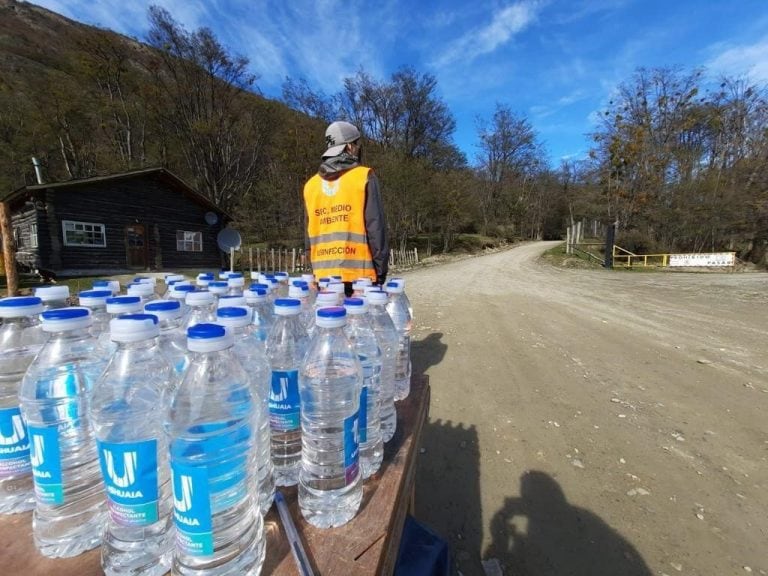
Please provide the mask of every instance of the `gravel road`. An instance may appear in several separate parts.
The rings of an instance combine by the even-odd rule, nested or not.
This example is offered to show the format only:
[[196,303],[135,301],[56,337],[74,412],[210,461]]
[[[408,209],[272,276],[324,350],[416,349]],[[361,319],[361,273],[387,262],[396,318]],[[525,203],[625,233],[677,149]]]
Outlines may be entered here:
[[506,576],[768,575],[768,273],[640,273],[556,268],[538,258],[552,243],[542,242],[407,273],[407,289],[416,314],[413,348],[413,371],[430,375],[432,403],[418,464],[416,515],[450,542],[455,564],[464,576],[483,574],[481,560],[497,559]]

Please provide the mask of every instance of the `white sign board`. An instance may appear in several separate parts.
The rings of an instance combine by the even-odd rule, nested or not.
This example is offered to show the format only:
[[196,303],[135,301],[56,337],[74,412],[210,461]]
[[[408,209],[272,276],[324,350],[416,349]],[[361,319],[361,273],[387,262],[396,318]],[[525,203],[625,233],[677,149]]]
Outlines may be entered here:
[[735,265],[735,252],[725,252],[723,253],[706,253],[684,254],[670,254],[669,259],[669,267],[726,267]]

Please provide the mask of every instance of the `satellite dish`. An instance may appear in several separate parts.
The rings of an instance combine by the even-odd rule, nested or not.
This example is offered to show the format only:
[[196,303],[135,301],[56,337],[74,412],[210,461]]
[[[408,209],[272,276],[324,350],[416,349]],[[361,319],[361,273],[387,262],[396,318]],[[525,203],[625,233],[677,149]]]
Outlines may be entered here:
[[208,225],[213,225],[217,223],[218,221],[218,217],[216,213],[210,211],[205,213],[204,217],[205,221]]
[[240,248],[242,242],[240,233],[236,230],[228,227],[221,230],[217,236],[217,244],[221,250],[228,253],[233,248],[236,250]]

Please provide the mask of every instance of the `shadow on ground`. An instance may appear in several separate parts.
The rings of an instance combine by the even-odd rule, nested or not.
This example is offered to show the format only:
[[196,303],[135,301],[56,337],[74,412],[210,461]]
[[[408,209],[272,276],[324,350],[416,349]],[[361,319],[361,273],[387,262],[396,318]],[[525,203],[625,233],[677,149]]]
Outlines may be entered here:
[[479,477],[480,455],[476,426],[437,419],[428,421],[425,425],[422,438],[422,448],[425,453],[420,454],[416,482],[416,518],[427,525],[449,542],[455,567],[466,576],[482,575],[480,563],[480,549],[482,541],[482,521]]
[[425,374],[430,367],[441,363],[447,351],[447,345],[442,342],[443,332],[434,332],[429,334],[424,338],[420,340],[413,340],[411,343],[411,355],[412,371],[414,376]]
[[503,507],[493,515],[491,522],[492,544],[485,552],[484,557],[500,559],[505,575],[518,576],[651,576],[652,573],[638,552],[629,542],[597,516],[588,510],[569,504],[559,483],[545,472],[529,471],[520,478],[520,496],[506,498]]

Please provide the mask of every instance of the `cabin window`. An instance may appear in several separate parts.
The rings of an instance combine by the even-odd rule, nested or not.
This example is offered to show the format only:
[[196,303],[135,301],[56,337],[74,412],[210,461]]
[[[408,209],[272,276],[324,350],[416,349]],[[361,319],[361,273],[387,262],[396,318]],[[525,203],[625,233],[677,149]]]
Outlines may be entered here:
[[176,234],[177,251],[202,252],[202,232],[184,231],[178,230]]
[[106,247],[105,225],[103,224],[64,220],[62,223],[64,240],[64,246],[93,247]]
[[32,248],[38,248],[38,234],[37,223],[32,223],[34,224],[30,224],[30,228],[29,247]]

